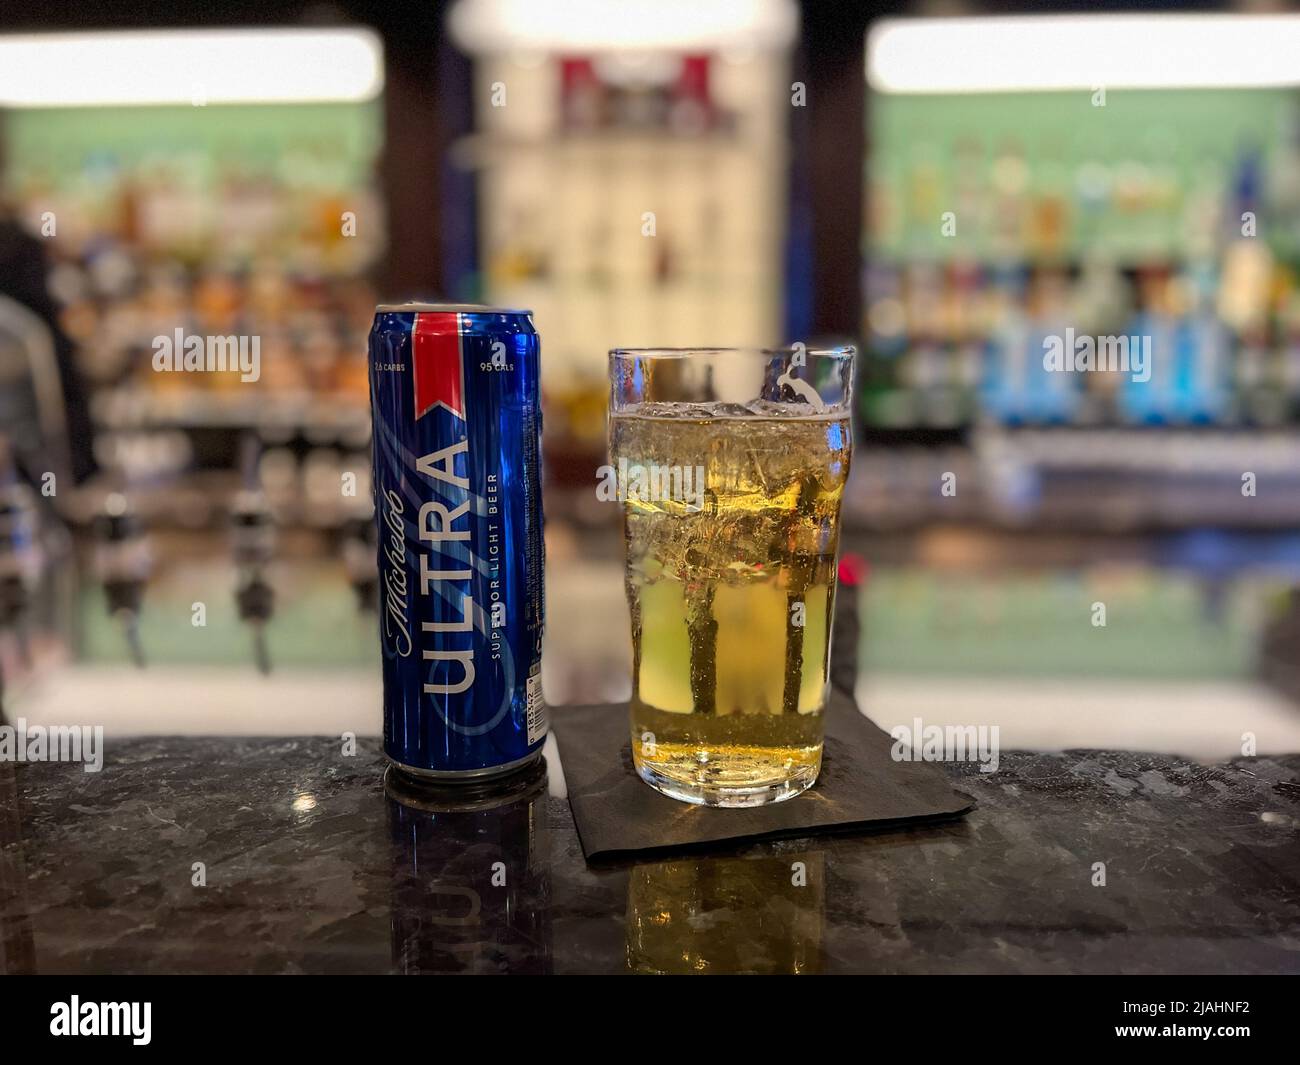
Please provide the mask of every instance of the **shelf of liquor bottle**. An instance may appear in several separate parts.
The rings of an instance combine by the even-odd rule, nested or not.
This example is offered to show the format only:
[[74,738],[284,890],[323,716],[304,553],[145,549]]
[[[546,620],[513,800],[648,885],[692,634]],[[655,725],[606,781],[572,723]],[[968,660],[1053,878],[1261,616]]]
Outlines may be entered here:
[[[228,470],[192,470],[180,475],[147,481],[134,481],[122,487],[134,514],[152,535],[166,531],[185,533],[218,531],[224,535],[229,532],[236,499],[244,485],[238,474]],[[372,521],[368,471],[363,471],[357,496],[344,496],[339,492],[337,476],[330,479],[303,473],[291,480],[277,480],[263,486],[267,505],[277,529],[285,533],[331,533],[359,520]]]
[[[1018,236],[1000,245],[986,240],[955,241],[927,234],[916,241],[887,245],[875,244],[871,246],[870,262],[902,273],[909,268],[958,270],[966,274],[1011,277],[1037,267],[1076,275],[1103,262],[1107,270],[1134,273],[1153,268],[1175,268],[1218,262],[1229,242],[1217,239],[1193,248],[1162,236],[1152,236],[1139,232],[1085,232],[1072,239],[1070,246],[1027,246]],[[1300,239],[1287,234],[1271,234],[1260,242],[1277,258],[1289,260],[1300,254]]]
[[[1073,399],[1068,417],[1051,418],[1019,416],[1023,410],[1001,411],[1001,420],[1011,425],[1059,420],[1062,430],[1104,429],[1108,431],[1177,432],[1193,425],[1198,432],[1282,432],[1298,423],[1291,410],[1295,402],[1281,387],[1258,387],[1243,391],[1218,403],[1214,415],[1192,418],[1175,416],[1150,422],[1126,415],[1112,395],[1081,394]],[[865,425],[871,430],[882,432],[950,430],[971,430],[980,420],[982,398],[971,388],[939,387],[923,389],[881,388],[869,382],[862,406]],[[984,403],[995,410],[992,400]]]
[[268,396],[259,391],[244,396],[238,389],[208,391],[195,389],[151,390],[128,387],[99,392],[94,398],[93,414],[98,425],[117,430],[210,428],[223,429],[310,430],[310,435],[345,440],[363,445],[368,441],[370,420],[368,405],[351,395],[333,396],[310,391],[288,391]]
[[1155,532],[1202,526],[1287,532],[1300,525],[1300,430],[1256,431],[1217,429],[1010,429],[984,427],[968,433],[936,434],[931,441],[889,446],[868,443],[859,447],[845,501],[849,524],[865,529],[900,529],[938,522],[1049,530]]
[[689,136],[667,129],[623,127],[587,130],[566,130],[533,135],[514,135],[502,132],[469,134],[456,140],[453,146],[453,157],[458,164],[471,167],[490,162],[517,160],[521,153],[555,157],[569,155],[585,157],[593,153],[609,153],[607,160],[619,168],[644,167],[644,160],[633,152],[639,147],[653,152],[662,160],[665,151],[674,159],[688,159],[714,148],[739,149],[767,159],[772,151],[770,141],[734,128],[714,128],[697,132]]
[[[529,263],[532,272],[524,272],[515,261],[496,267],[491,277],[497,304],[511,306],[522,303],[528,309],[542,300],[571,303],[588,297],[603,301],[610,296],[623,296],[634,311],[638,301],[662,300],[695,301],[702,306],[721,297],[731,297],[738,303],[752,299],[756,290],[775,301],[780,296],[780,277],[773,271],[717,259],[717,247],[675,245],[670,238],[657,254],[633,258],[576,258],[563,263],[542,263],[539,259]],[[756,229],[745,235],[775,241],[775,231],[761,232]],[[604,257],[610,250],[602,245],[601,253]],[[644,251],[640,245],[633,245],[635,251]],[[725,246],[729,238],[720,238]]]

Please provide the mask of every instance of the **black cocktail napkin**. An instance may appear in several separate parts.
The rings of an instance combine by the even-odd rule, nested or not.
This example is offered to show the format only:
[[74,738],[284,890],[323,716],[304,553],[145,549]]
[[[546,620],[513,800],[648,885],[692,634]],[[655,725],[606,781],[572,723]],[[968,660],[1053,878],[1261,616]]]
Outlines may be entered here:
[[795,798],[761,807],[722,809],[687,804],[659,794],[636,775],[630,750],[628,706],[614,705],[551,708],[552,723],[577,828],[586,859],[715,842],[815,835],[824,832],[897,827],[961,816],[974,807],[974,799],[952,789],[942,771],[930,763],[892,760],[892,738],[862,715],[849,697],[835,690],[826,709],[826,739],[821,772],[815,785]]

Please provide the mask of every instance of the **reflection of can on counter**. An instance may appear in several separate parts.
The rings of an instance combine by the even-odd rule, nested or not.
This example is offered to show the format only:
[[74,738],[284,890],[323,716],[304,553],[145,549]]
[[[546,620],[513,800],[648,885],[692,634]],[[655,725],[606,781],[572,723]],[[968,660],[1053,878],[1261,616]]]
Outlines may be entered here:
[[377,308],[369,345],[384,691],[384,749],[390,760],[409,772],[448,781],[481,779],[515,771],[539,756],[548,725],[541,692],[540,655],[544,615],[542,511],[540,485],[539,339],[528,312],[465,306],[407,304]]
[[546,822],[547,778],[545,760],[506,781],[432,786],[410,781],[390,769],[385,779],[393,847],[392,902],[393,967],[400,973],[547,973],[551,968],[549,847]]
[[817,973],[821,970],[826,866],[822,852],[793,852],[782,856],[685,858],[637,865],[630,869],[627,892],[626,943],[628,968],[635,972],[657,974],[736,973],[769,974]]

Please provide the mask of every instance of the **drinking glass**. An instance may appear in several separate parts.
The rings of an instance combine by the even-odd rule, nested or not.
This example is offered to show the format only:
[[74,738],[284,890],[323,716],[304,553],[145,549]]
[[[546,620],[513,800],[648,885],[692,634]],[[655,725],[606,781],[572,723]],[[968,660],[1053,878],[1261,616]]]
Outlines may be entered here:
[[728,807],[759,805],[791,798],[812,785],[820,769],[842,501],[852,449],[851,410],[854,348],[809,349],[798,345],[789,349],[621,349],[610,352],[611,387],[609,433],[611,465],[622,506],[626,554],[625,577],[634,646],[631,734],[634,763],[641,779],[668,796],[691,803]]

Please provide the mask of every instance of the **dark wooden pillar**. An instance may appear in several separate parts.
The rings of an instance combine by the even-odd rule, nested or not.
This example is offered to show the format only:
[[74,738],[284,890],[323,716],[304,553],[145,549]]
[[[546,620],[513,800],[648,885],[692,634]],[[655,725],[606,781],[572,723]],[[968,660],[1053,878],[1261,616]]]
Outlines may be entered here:
[[863,212],[863,175],[865,140],[865,30],[871,13],[880,6],[820,0],[803,0],[801,43],[797,71],[807,88],[806,135],[798,138],[806,150],[807,186],[811,210],[812,335],[858,335],[861,323],[861,240]]
[[381,284],[383,297],[388,300],[445,297],[453,280],[448,275],[443,245],[446,171],[452,142],[469,124],[468,63],[456,78],[446,76],[445,64],[460,60],[444,37],[446,3],[400,6],[396,11],[378,16],[374,21],[384,40],[386,79],[384,99],[385,142],[380,183],[388,215],[389,248]]

